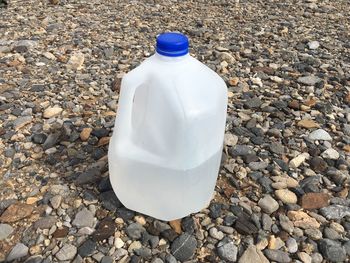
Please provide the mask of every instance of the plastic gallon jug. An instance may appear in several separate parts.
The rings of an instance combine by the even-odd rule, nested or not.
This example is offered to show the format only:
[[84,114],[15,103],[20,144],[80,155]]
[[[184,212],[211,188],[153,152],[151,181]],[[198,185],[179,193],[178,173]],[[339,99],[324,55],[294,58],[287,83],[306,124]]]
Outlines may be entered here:
[[111,183],[117,196],[126,207],[161,220],[174,220],[198,211],[208,205],[213,194],[221,160],[226,116],[227,100],[227,88],[224,81],[212,70],[188,54],[188,38],[180,33],[165,33],[157,36],[156,53],[142,63],[123,77],[122,81],[115,127],[109,146],[109,171]]

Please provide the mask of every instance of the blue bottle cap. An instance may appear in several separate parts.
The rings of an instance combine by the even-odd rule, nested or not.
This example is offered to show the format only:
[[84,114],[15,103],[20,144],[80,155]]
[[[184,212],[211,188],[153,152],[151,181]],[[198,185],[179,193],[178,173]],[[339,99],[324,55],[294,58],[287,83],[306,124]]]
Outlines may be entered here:
[[176,57],[185,55],[188,53],[189,43],[187,36],[184,35],[180,33],[171,32],[167,32],[167,33],[160,34],[157,38],[156,48],[156,52],[162,55],[172,57]]

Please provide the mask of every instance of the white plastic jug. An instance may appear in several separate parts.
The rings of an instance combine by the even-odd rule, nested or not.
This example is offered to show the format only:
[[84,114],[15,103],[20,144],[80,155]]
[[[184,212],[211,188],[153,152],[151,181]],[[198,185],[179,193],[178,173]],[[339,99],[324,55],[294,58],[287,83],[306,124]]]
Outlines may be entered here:
[[109,171],[111,183],[117,196],[126,207],[161,220],[174,220],[198,211],[208,205],[213,194],[221,159],[226,117],[227,101],[227,88],[225,82],[213,71],[188,54],[188,38],[180,33],[165,33],[158,36],[157,40],[156,53],[123,77],[115,127],[109,146]]

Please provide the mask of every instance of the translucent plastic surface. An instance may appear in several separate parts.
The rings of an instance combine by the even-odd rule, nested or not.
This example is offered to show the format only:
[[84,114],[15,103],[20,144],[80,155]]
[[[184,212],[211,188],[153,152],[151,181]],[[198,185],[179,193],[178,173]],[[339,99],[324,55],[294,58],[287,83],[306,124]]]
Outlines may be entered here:
[[121,90],[115,127],[109,147],[109,170],[111,183],[116,194],[122,203],[128,208],[154,217],[163,220],[171,220],[184,217],[205,207],[211,199],[218,173],[221,157],[227,106],[227,89],[225,83],[217,74],[200,62],[187,54],[180,57],[167,57],[155,54],[125,76],[122,81]]

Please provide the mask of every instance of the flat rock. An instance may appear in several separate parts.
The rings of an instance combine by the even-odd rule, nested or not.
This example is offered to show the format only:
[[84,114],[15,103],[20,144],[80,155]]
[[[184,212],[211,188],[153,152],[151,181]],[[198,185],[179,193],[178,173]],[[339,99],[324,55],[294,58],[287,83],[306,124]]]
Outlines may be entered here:
[[41,229],[48,229],[55,225],[57,221],[58,221],[56,217],[52,216],[46,216],[41,218],[35,222],[34,227],[36,229],[40,228]]
[[292,220],[295,227],[299,227],[304,229],[313,228],[318,228],[320,227],[320,223],[314,218],[311,217],[306,213],[302,211],[288,211],[287,215],[290,220]]
[[14,230],[13,227],[7,224],[0,224],[0,240],[3,240],[7,238],[12,234]]
[[79,175],[75,181],[75,184],[79,186],[91,183],[91,184],[95,183],[100,180],[101,173],[99,169],[97,168],[91,168],[84,172]]
[[22,243],[17,243],[12,249],[10,253],[9,253],[7,257],[7,261],[10,262],[14,260],[19,259],[28,255],[29,248],[25,245]]
[[259,200],[258,204],[265,213],[270,214],[278,210],[279,206],[278,202],[269,195],[267,195],[265,196]]
[[69,244],[65,244],[55,255],[56,258],[61,261],[68,261],[73,259],[77,253],[77,248],[73,245]]
[[320,78],[316,76],[311,75],[309,76],[299,77],[297,80],[299,83],[310,86],[313,86],[319,82],[321,82],[321,79]]
[[297,126],[304,128],[310,129],[314,128],[318,128],[321,126],[318,123],[313,120],[309,119],[302,119],[304,120],[300,120],[297,124]]
[[104,208],[110,211],[115,211],[119,208],[123,206],[115,194],[113,190],[110,191],[104,192],[100,194],[100,199]]
[[325,162],[322,158],[318,157],[313,157],[309,162],[310,166],[315,172],[320,173],[325,172],[327,170],[328,166],[327,162]]
[[292,261],[288,253],[279,250],[267,249],[264,252],[267,258],[273,261],[284,263],[287,263]]
[[86,257],[91,255],[95,252],[96,248],[96,242],[90,239],[87,239],[78,249],[78,254],[82,257]]
[[31,205],[21,203],[17,203],[9,206],[3,213],[0,218],[0,222],[7,223],[11,223],[16,222],[27,217],[31,215],[33,211],[33,206]]
[[332,141],[332,138],[328,132],[322,129],[318,129],[312,132],[308,135],[308,138],[313,141],[313,140],[317,140]]
[[272,153],[276,153],[276,154],[280,155],[284,154],[285,150],[283,145],[280,143],[276,142],[272,142],[270,145],[270,150]]
[[75,226],[80,227],[78,228],[85,227],[92,227],[94,224],[94,216],[92,212],[85,208],[83,209],[77,213],[72,223]]
[[15,121],[14,119],[13,126],[13,128],[16,130],[18,130],[25,126],[26,125],[32,122],[32,117],[30,116],[20,116],[22,117],[18,117]]
[[238,262],[239,263],[253,263],[251,262],[258,263],[269,263],[269,261],[265,256],[257,247],[253,245],[249,245],[249,247],[245,250],[243,254],[240,258]]
[[329,194],[323,193],[305,193],[301,198],[301,206],[305,209],[317,209],[322,208],[328,206],[330,198]]
[[174,241],[171,245],[171,252],[174,257],[178,260],[182,262],[187,260],[193,257],[194,254],[197,246],[197,240],[191,235],[187,233],[184,233],[174,240]]
[[320,209],[320,213],[329,220],[332,219],[341,219],[347,216],[350,216],[350,207],[345,206],[341,205],[332,205]]
[[51,118],[59,115],[64,110],[60,107],[49,107],[44,110],[43,117],[46,118]]
[[288,204],[296,204],[297,202],[297,198],[296,194],[291,191],[287,189],[278,189],[280,190],[276,190],[275,193],[276,197],[282,201],[283,203]]

